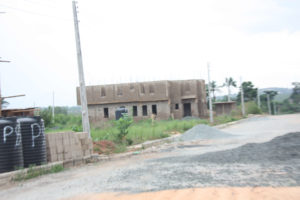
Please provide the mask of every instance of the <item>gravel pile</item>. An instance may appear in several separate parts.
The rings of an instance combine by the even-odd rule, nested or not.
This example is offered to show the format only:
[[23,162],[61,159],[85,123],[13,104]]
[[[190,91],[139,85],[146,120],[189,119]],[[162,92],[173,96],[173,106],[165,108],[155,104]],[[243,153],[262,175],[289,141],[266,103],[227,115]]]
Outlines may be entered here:
[[187,141],[205,139],[222,139],[232,137],[234,136],[230,134],[219,130],[218,129],[205,125],[201,124],[196,126],[195,126],[184,133],[182,135],[179,139],[181,141]]
[[262,143],[249,143],[237,148],[218,152],[207,153],[207,154],[195,156],[189,159],[192,162],[205,162],[222,164],[229,163],[270,163],[287,162],[291,163],[294,161],[299,161],[300,157],[300,132],[296,132],[292,133],[289,133],[285,135],[277,137],[268,142]]

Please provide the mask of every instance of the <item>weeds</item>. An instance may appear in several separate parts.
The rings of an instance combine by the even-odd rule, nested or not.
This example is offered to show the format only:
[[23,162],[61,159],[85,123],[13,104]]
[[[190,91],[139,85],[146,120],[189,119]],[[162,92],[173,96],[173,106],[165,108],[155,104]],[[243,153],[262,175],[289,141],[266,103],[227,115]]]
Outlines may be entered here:
[[[173,134],[182,133],[189,129],[198,124],[208,124],[207,120],[196,119],[190,120],[168,120],[156,121],[152,123],[151,119],[149,120],[145,120],[133,123],[128,129],[127,128],[128,132],[126,138],[132,141],[132,144],[138,144],[148,140],[153,140],[167,137]],[[118,134],[119,132],[116,126],[112,126],[104,129],[92,129],[92,137],[94,141],[107,140],[113,141],[118,143]]]
[[41,176],[46,174],[57,173],[64,170],[64,167],[61,165],[55,165],[50,168],[51,169],[47,169],[40,167],[42,168],[36,168],[35,165],[32,165],[28,168],[27,173],[20,172],[14,179],[15,181],[19,181],[31,179],[36,177]]

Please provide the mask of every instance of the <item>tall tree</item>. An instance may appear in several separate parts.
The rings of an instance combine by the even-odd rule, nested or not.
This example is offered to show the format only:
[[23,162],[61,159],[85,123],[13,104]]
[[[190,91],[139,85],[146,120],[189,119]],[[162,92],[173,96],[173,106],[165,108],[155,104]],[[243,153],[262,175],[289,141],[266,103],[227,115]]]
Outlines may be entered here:
[[215,103],[216,99],[215,92],[218,92],[219,90],[219,85],[218,87],[216,81],[212,81],[210,84],[210,88],[213,95],[213,100]]
[[[258,89],[253,87],[255,86],[253,84],[251,81],[247,81],[249,82],[243,82],[242,85],[243,90],[244,94],[244,100],[245,102],[249,101],[253,101],[256,100],[257,96],[257,91]],[[237,97],[237,101],[240,102],[241,102],[241,93],[239,92]]]
[[230,100],[231,91],[231,87],[236,87],[236,81],[234,81],[232,77],[227,78],[225,80],[225,84],[224,82],[223,87],[226,86],[228,90],[228,99],[227,97],[228,102],[232,100]]
[[269,90],[268,91],[264,91],[264,92],[267,96],[269,93],[270,99],[270,101],[273,101],[275,96],[279,93],[277,91]]
[[2,99],[1,103],[1,107],[4,108],[5,108],[9,105],[9,101],[8,103],[7,101]]
[[300,104],[300,82],[293,82],[295,83],[291,83],[294,85],[293,92],[290,97],[292,100],[294,104]]

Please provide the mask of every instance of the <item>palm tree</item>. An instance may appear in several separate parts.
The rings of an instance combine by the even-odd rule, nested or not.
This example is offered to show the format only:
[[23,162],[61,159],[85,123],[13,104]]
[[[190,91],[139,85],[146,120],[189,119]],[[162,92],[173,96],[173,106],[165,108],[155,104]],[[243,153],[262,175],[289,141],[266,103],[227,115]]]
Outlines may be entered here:
[[216,81],[212,81],[210,84],[210,88],[212,93],[213,93],[213,101],[215,102],[216,101],[215,92],[220,91],[219,88],[219,86],[217,86]]
[[228,90],[228,102],[232,101],[230,99],[231,92],[230,87],[236,87],[236,81],[234,81],[232,77],[227,78],[225,80],[225,84],[224,82],[223,87],[226,86]]
[[[10,104],[8,102],[2,99],[1,103],[1,107],[4,108],[5,108]],[[1,98],[1,97],[0,96],[0,98]]]

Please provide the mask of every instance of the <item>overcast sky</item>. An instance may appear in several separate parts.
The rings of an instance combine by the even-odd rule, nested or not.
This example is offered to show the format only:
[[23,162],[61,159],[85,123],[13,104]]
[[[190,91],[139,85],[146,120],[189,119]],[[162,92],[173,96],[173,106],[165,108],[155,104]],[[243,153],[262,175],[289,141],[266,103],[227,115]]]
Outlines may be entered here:
[[[78,3],[79,11],[80,29],[86,85],[90,85],[137,81],[145,81],[169,79],[207,79],[207,69],[206,64],[209,60],[211,67],[211,79],[216,80],[219,85],[223,84],[225,78],[230,76],[239,82],[240,76],[246,81],[252,81],[256,87],[292,87],[291,82],[300,80],[300,0],[294,0],[188,0],[85,0]],[[55,91],[55,105],[76,105],[76,96],[75,89],[78,84],[78,77],[72,7],[71,0],[0,0],[0,15],[0,56],[2,60],[10,60],[11,63],[0,63],[2,96],[6,96],[25,93],[26,97],[8,99],[11,107],[47,106],[52,104],[52,92]]]

